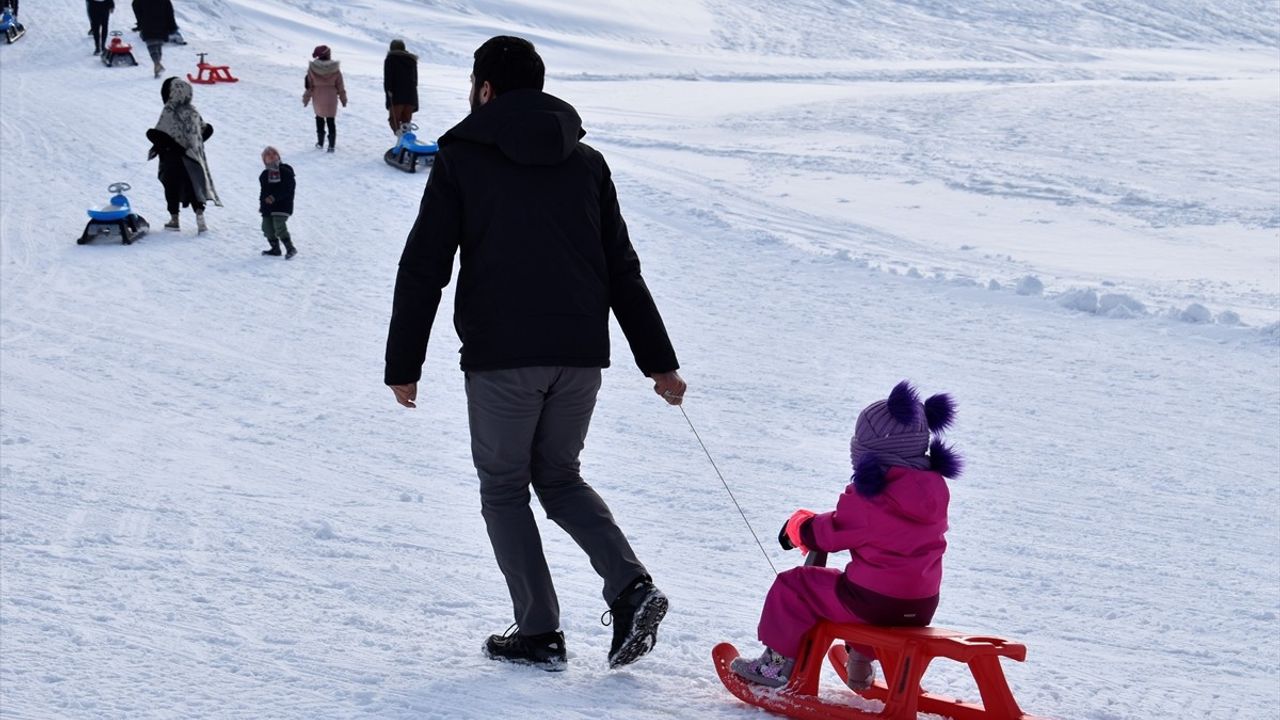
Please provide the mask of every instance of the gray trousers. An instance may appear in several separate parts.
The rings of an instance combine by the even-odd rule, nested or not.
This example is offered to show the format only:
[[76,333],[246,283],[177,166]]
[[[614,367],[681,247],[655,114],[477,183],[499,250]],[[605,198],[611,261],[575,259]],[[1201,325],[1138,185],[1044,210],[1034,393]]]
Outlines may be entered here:
[[273,248],[277,247],[279,242],[283,241],[287,246],[291,241],[291,237],[287,227],[288,215],[264,214],[262,217],[262,232],[270,244]]
[[559,605],[530,503],[531,485],[549,519],[559,524],[587,554],[595,571],[604,581],[604,601],[611,602],[634,580],[646,573],[602,498],[581,478],[579,460],[601,382],[600,368],[534,367],[465,373],[473,459],[480,481],[481,508],[497,563],[506,580],[514,608],[514,618],[522,634],[536,634],[559,630]]

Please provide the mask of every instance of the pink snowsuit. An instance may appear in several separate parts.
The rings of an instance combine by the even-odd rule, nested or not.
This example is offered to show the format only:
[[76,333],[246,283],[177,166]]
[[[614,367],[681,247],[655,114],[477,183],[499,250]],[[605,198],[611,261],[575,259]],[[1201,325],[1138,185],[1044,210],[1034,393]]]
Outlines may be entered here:
[[887,487],[872,499],[859,495],[851,484],[839,498],[836,510],[814,516],[804,527],[803,536],[811,549],[829,552],[850,551],[852,558],[842,572],[834,568],[800,567],[779,574],[767,595],[758,628],[758,637],[764,644],[786,657],[796,658],[802,637],[820,620],[848,623],[927,626],[933,617],[941,582],[949,493],[944,476],[931,471],[892,466],[886,471]]

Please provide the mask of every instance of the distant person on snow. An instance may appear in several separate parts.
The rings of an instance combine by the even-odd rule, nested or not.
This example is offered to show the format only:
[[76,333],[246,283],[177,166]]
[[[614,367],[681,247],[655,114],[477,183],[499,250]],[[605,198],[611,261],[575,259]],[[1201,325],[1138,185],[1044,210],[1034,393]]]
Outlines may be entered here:
[[338,101],[346,108],[347,97],[339,62],[331,59],[331,49],[325,45],[320,45],[314,49],[304,83],[303,107],[312,102],[315,114],[317,139],[316,148],[324,148],[326,124],[328,129],[328,152],[334,152],[336,140],[336,117]]
[[386,351],[385,380],[402,406],[414,408],[428,340],[443,289],[450,281],[455,254],[461,250],[454,319],[462,347],[473,460],[480,480],[481,512],[513,605],[514,624],[505,634],[489,636],[483,650],[492,659],[537,665],[548,670],[564,669],[566,656],[558,603],[530,502],[531,485],[545,511],[586,552],[603,582],[603,595],[612,615],[613,639],[608,659],[611,668],[629,664],[651,650],[668,603],[636,556],[604,501],[581,477],[579,460],[601,383],[601,369],[609,365],[609,317],[611,309],[628,340],[637,364],[668,404],[679,405],[686,389],[664,324],[644,280],[620,210],[616,190],[602,154],[581,142],[581,120],[570,104],[542,92],[546,68],[531,42],[501,35],[484,42],[474,55],[469,115],[442,136],[416,219],[400,260]]
[[110,15],[114,10],[114,0],[87,0],[87,10],[90,23],[90,33],[93,37],[95,45],[94,55],[101,55],[106,47],[109,31],[109,23]]
[[[776,688],[787,684],[804,635],[820,620],[888,626],[929,626],[939,600],[949,496],[946,478],[959,476],[962,466],[959,456],[932,435],[951,426],[955,406],[947,394],[935,395],[921,403],[915,390],[904,380],[883,400],[870,404],[859,414],[851,444],[852,481],[840,497],[834,511],[819,514],[798,509],[784,525],[778,539],[783,548],[831,553],[849,550],[853,559],[843,569],[802,566],[778,574],[766,598],[758,627],[758,639],[767,646],[759,659],[734,659],[731,670],[751,682]],[[869,687],[874,679],[872,648],[849,647],[848,685],[857,691]]]
[[384,61],[384,89],[389,117],[389,124],[394,133],[399,134],[403,125],[412,121],[413,114],[419,110],[418,95],[417,56],[407,51],[403,40],[397,39],[391,41],[389,51]]
[[187,81],[174,77],[165,79],[161,89],[164,106],[155,128],[147,131],[147,137],[153,143],[147,159],[159,157],[159,178],[164,188],[170,219],[164,226],[168,230],[179,230],[179,205],[192,207],[196,215],[198,234],[207,231],[204,213],[207,202],[221,207],[208,167],[204,144],[212,135],[213,128],[204,122],[199,112],[192,104],[192,87]]
[[296,253],[287,225],[288,218],[292,214],[296,184],[294,170],[290,165],[282,163],[278,149],[268,145],[262,152],[262,158],[265,168],[259,177],[260,189],[260,213],[262,217],[262,230],[271,248],[261,252],[266,256],[281,256],[281,243],[285,250],[285,259],[291,259]]
[[146,45],[153,64],[154,77],[158,78],[164,69],[162,62],[163,46],[178,29],[171,0],[133,0],[132,6],[140,35]]

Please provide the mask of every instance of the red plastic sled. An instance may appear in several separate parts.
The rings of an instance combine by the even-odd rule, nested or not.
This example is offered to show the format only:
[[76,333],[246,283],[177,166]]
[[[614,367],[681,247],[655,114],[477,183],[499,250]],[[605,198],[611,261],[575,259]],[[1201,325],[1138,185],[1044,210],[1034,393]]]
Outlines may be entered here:
[[[918,712],[937,714],[959,720],[1042,720],[1022,713],[1008,686],[999,662],[1001,657],[1025,661],[1026,647],[997,637],[970,635],[940,628],[895,628],[821,622],[806,635],[788,686],[774,690],[750,683],[731,672],[729,665],[739,654],[733,645],[723,642],[714,648],[712,655],[719,677],[729,691],[744,702],[799,720],[916,720]],[[859,695],[866,699],[884,701],[884,708],[878,712],[818,697],[818,685],[824,659],[828,657],[843,680],[847,655],[843,643],[832,645],[837,640],[874,647],[885,676]],[[967,663],[977,683],[982,705],[924,692],[919,683],[932,659],[940,657]]]
[[238,82],[238,78],[231,76],[228,65],[212,65],[205,61],[206,53],[198,53],[199,59],[197,66],[197,76],[187,75],[189,82],[203,84],[213,84],[219,82]]

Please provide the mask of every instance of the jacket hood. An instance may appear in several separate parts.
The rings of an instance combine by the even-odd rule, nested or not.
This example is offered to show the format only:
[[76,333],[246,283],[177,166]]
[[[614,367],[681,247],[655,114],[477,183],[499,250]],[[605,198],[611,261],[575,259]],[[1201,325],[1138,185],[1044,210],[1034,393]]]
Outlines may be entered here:
[[309,65],[310,69],[318,75],[327,75],[335,73],[339,70],[339,61],[333,60],[312,59]]
[[193,87],[186,81],[176,77],[172,77],[165,80],[162,86],[162,98],[166,105],[190,105],[193,99]]
[[417,55],[405,50],[390,50],[387,55],[388,59],[404,60],[411,62],[415,62],[419,59]]
[[944,478],[936,472],[903,467],[890,467],[886,474],[888,482],[884,491],[877,499],[886,502],[893,513],[913,522],[928,524],[946,520],[949,501],[949,491]]
[[442,148],[451,142],[461,140],[495,146],[512,161],[524,165],[556,165],[567,159],[575,150],[581,137],[585,136],[580,117],[574,108],[563,100],[537,90],[523,89],[502,94],[469,115],[438,140]]

